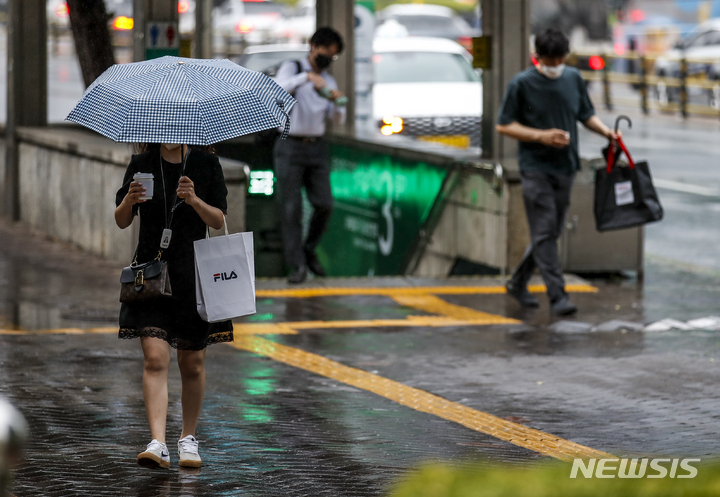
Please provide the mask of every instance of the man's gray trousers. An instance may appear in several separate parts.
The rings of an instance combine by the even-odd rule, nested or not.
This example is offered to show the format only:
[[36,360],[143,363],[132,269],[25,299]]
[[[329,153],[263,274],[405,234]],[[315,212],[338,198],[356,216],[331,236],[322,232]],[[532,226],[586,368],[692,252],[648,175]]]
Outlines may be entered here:
[[526,213],[530,230],[531,242],[526,251],[521,262],[514,272],[511,281],[512,285],[521,288],[525,287],[537,266],[546,285],[550,301],[554,303],[566,296],[564,279],[558,256],[557,242],[561,234],[570,200],[570,196],[574,175],[555,175],[532,171],[521,171],[521,182]]

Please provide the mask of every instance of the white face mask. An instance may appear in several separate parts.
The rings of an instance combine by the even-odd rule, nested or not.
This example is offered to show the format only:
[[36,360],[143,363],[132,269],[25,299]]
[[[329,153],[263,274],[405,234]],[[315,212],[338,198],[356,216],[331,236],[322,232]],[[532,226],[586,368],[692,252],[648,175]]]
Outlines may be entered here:
[[175,149],[181,146],[181,144],[177,144],[163,143],[162,146],[166,148],[166,149],[170,151]]
[[566,65],[565,64],[561,64],[557,66],[548,66],[541,64],[540,67],[542,73],[549,78],[554,80],[560,78],[562,75]]

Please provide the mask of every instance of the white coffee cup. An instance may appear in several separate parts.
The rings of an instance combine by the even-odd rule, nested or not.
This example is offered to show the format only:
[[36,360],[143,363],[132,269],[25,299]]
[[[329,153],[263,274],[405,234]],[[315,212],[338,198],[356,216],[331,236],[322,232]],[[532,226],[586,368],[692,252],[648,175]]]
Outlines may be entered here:
[[154,175],[151,173],[135,173],[133,177],[134,182],[140,182],[146,190],[144,196],[140,197],[140,200],[148,200],[152,199],[154,191]]

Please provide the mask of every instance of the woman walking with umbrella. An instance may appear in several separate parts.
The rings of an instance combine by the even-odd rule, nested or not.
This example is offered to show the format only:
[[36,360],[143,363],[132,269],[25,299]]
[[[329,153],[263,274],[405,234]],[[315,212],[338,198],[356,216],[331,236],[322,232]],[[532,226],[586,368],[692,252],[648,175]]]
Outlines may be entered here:
[[[165,434],[168,405],[168,373],[171,359],[170,348],[176,348],[182,383],[182,432],[178,443],[179,465],[193,467],[202,465],[195,434],[205,386],[205,350],[208,344],[233,341],[232,322],[206,323],[196,312],[193,241],[205,238],[206,225],[216,229],[222,228],[227,210],[227,191],[218,157],[191,148],[184,154],[186,147],[173,144],[144,145],[144,152],[133,157],[126,171],[124,181],[116,197],[115,221],[122,230],[131,225],[135,215],[140,215],[140,233],[136,261],[150,261],[157,255],[164,229],[172,230],[171,242],[161,255],[167,262],[173,297],[122,304],[120,316],[120,339],[140,338],[144,356],[143,389],[152,440],[138,458],[140,465],[169,467],[170,460]],[[136,173],[150,173],[160,181],[151,200],[144,200],[146,191],[141,183],[133,180]]]
[[[143,391],[152,440],[137,458],[139,465],[168,468],[171,461],[165,434],[168,405],[168,377],[171,347],[176,349],[182,384],[182,431],[178,445],[179,465],[199,468],[202,463],[195,434],[205,387],[205,350],[209,344],[233,341],[232,322],[207,323],[197,314],[193,241],[205,238],[207,226],[219,229],[225,224],[227,190],[219,161],[205,146],[230,138],[281,126],[289,127],[287,113],[294,103],[293,98],[266,76],[240,67],[227,60],[206,60],[163,57],[149,61],[112,66],[88,88],[68,119],[88,127],[116,141],[142,143],[139,154],[133,156],[116,197],[115,222],[122,230],[131,225],[136,215],[140,216],[140,234],[134,261],[142,263],[157,259],[167,264],[172,296],[122,303],[119,338],[140,338],[144,356]],[[140,181],[133,179],[137,173],[152,174],[154,185],[152,197]],[[143,280],[141,276],[135,286],[142,289]]]

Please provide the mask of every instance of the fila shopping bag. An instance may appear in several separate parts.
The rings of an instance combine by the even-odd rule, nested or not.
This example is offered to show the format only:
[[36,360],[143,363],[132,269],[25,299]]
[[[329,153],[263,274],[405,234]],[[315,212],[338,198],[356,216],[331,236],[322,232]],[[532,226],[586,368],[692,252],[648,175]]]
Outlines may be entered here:
[[229,234],[225,222],[225,235],[210,238],[208,229],[206,238],[194,242],[195,259],[197,312],[202,319],[211,323],[256,313],[254,255],[252,232]]
[[628,162],[627,166],[616,163],[619,156],[614,149],[614,143],[610,144],[607,156],[607,167],[596,170],[595,183],[594,211],[596,223],[596,227],[599,232],[634,227],[663,219],[663,210],[653,183],[647,162],[634,162],[621,138],[617,140],[621,150],[626,155]]

